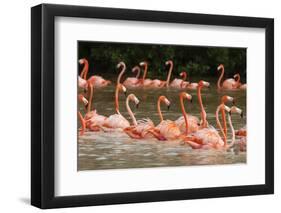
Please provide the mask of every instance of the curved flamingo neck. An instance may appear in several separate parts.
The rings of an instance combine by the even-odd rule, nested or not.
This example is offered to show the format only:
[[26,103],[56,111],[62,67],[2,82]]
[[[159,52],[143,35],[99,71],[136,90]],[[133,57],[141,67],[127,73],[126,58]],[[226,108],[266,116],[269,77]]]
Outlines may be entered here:
[[180,96],[180,103],[183,116],[185,121],[186,129],[186,136],[188,133],[188,123],[187,116],[184,105],[184,99],[183,101],[184,97],[182,93]]
[[182,75],[182,81],[180,85],[181,88],[184,88],[184,84],[187,77],[187,73],[185,72],[183,72]]
[[234,145],[235,141],[235,131],[233,127],[231,116],[232,115],[228,114],[228,120],[229,124],[232,134],[232,140],[230,144],[229,143],[228,147],[232,147]]
[[84,119],[81,113],[80,112],[79,110],[78,112],[78,116],[81,124],[81,128],[80,135],[83,135],[85,131],[86,127],[86,124]]
[[87,109],[87,112],[90,112],[91,111],[93,96],[93,85],[91,84],[89,84],[90,89],[89,102]]
[[221,108],[221,112],[222,116],[223,126],[224,133],[226,136],[227,132],[227,125],[226,121],[225,108],[224,110],[225,103],[223,99],[221,102],[222,107]]
[[142,79],[144,81],[146,77],[147,73],[148,65],[146,63],[144,66],[144,71]]
[[129,114],[133,122],[134,126],[137,126],[137,122],[133,112],[132,111],[129,105],[130,97],[132,96],[129,95],[126,100],[126,107]]
[[235,77],[236,83],[240,83],[240,74],[237,74]]
[[80,77],[84,79],[85,81],[88,73],[89,67],[89,65],[88,60],[84,59],[84,66],[82,71],[80,75]]
[[201,111],[201,115],[202,125],[203,128],[206,128],[207,126],[206,114],[202,101],[201,92],[202,86],[198,86],[197,93],[199,103]]
[[168,87],[170,82],[171,75],[173,68],[173,64],[171,61],[170,66],[167,78],[166,83],[167,88]]
[[[136,78],[138,79],[140,75],[140,69],[141,68],[137,67],[134,69],[137,70],[137,73],[135,77]],[[134,70],[134,72],[135,72],[135,71]]]
[[216,113],[216,121],[219,128],[222,133],[224,142],[224,146],[228,145],[227,144],[227,138],[225,133],[220,122],[219,117],[219,111],[221,111],[221,108],[225,107],[222,105],[224,104],[220,104],[217,108]]
[[117,85],[120,84],[121,79],[126,69],[126,66],[124,65],[123,64],[122,69],[118,76],[117,81]]
[[162,101],[161,96],[158,98],[157,106],[157,110],[160,118],[160,122],[164,121],[163,120],[163,116],[161,110],[161,106],[160,106]]
[[115,93],[115,109],[117,113],[117,114],[121,115],[120,111],[119,110],[119,92],[120,86],[119,85],[121,84],[117,84],[116,86]]
[[221,71],[222,69],[221,74],[217,82],[217,88],[220,89],[222,88],[221,83],[221,81],[224,75],[224,66],[222,66],[222,67]]

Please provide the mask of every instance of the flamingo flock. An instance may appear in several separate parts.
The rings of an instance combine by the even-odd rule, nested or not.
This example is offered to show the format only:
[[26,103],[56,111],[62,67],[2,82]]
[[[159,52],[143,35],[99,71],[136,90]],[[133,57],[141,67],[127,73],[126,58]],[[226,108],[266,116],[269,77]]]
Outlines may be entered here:
[[[208,88],[211,83],[201,80],[197,83],[186,82],[187,74],[185,70],[180,73],[180,78],[175,78],[171,83],[170,81],[174,65],[172,60],[165,61],[165,65],[169,68],[166,80],[152,79],[146,78],[148,70],[148,63],[144,61],[133,67],[132,72],[137,74],[135,77],[128,77],[122,82],[122,78],[127,69],[125,63],[121,62],[116,65],[119,72],[115,87],[115,113],[109,116],[101,115],[92,106],[95,90],[99,88],[103,88],[111,84],[111,81],[107,80],[100,76],[93,75],[87,79],[89,67],[89,63],[86,58],[78,60],[83,67],[81,73],[78,77],[78,85],[84,92],[78,95],[78,101],[84,105],[84,116],[78,110],[78,117],[80,122],[79,135],[83,135],[87,131],[91,131],[96,132],[101,131],[109,134],[115,131],[122,132],[132,139],[140,139],[153,138],[161,142],[170,141],[178,141],[189,146],[193,149],[212,149],[227,150],[231,148],[237,143],[240,151],[246,151],[246,135],[247,133],[246,126],[239,130],[235,130],[232,123],[232,117],[235,112],[243,118],[243,113],[241,109],[236,106],[233,97],[226,95],[222,96],[215,112],[216,122],[218,130],[209,124],[203,102],[201,92],[202,88]],[[171,103],[167,96],[161,95],[155,99],[155,105],[156,106],[160,121],[157,125],[149,118],[136,118],[129,104],[135,104],[136,111],[140,102],[137,96],[131,92],[127,97],[127,89],[136,88],[149,88],[160,89],[169,87],[174,88],[179,90],[179,109],[182,115],[175,120],[170,120],[162,113],[161,106],[164,105],[169,109]],[[246,90],[246,84],[240,83],[240,74],[235,74],[233,78],[227,79],[222,82],[224,75],[224,67],[221,63],[217,69],[221,73],[217,83],[217,89],[226,91],[233,90]],[[194,98],[186,90],[196,90],[198,103],[200,110],[200,119],[189,112],[187,113],[185,107],[185,100],[191,104]],[[131,123],[126,117],[120,113],[119,106],[119,96],[122,91],[126,98],[126,109],[130,117]],[[232,136],[230,144],[227,139],[227,124],[229,126]],[[142,69],[144,74],[140,77]],[[232,103],[231,107],[226,105]]]

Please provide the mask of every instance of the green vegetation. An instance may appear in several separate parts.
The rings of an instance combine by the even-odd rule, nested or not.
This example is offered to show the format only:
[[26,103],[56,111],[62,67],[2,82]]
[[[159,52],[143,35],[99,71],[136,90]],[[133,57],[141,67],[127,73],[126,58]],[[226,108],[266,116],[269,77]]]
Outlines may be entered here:
[[175,76],[184,70],[188,72],[189,75],[194,76],[214,76],[218,75],[215,70],[220,63],[224,64],[227,77],[232,77],[235,73],[239,72],[242,78],[246,78],[246,48],[209,47],[193,46],[158,45],[148,44],[111,43],[109,42],[105,43],[99,42],[81,42],[80,40],[78,47],[79,58],[88,58],[90,65],[90,72],[94,71],[94,72],[99,74],[106,73],[111,73],[116,70],[116,66],[118,62],[123,61],[126,63],[128,70],[142,61],[147,61],[149,65],[148,77],[153,76],[162,77],[166,75],[165,61],[171,59],[174,63],[174,69],[173,74]]

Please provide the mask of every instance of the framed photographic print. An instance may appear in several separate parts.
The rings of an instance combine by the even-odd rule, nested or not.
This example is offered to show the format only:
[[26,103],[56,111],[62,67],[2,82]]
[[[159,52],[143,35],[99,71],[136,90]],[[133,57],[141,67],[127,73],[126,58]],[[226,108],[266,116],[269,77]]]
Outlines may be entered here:
[[32,132],[31,147],[31,204],[41,208],[51,208],[191,199],[266,194],[274,193],[274,19],[245,17],[153,11],[42,4],[31,8],[31,59]]

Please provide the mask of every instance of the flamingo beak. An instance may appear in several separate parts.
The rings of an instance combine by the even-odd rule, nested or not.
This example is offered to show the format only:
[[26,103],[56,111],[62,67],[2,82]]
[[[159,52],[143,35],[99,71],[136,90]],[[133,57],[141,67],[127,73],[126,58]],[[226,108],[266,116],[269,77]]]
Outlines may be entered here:
[[84,91],[83,89],[84,93],[87,93],[87,91],[84,87]]
[[243,111],[241,111],[241,115],[240,113],[241,118],[243,118]]
[[88,103],[84,105],[86,110],[87,110],[89,103]]
[[168,111],[170,109],[170,105],[168,105],[167,107]]
[[127,91],[124,92],[125,97],[127,97]]
[[191,97],[190,102],[191,104],[193,100],[193,99]]
[[232,103],[235,107],[236,104],[235,99],[233,99]]
[[137,110],[139,107],[139,103],[137,103],[136,106]]

